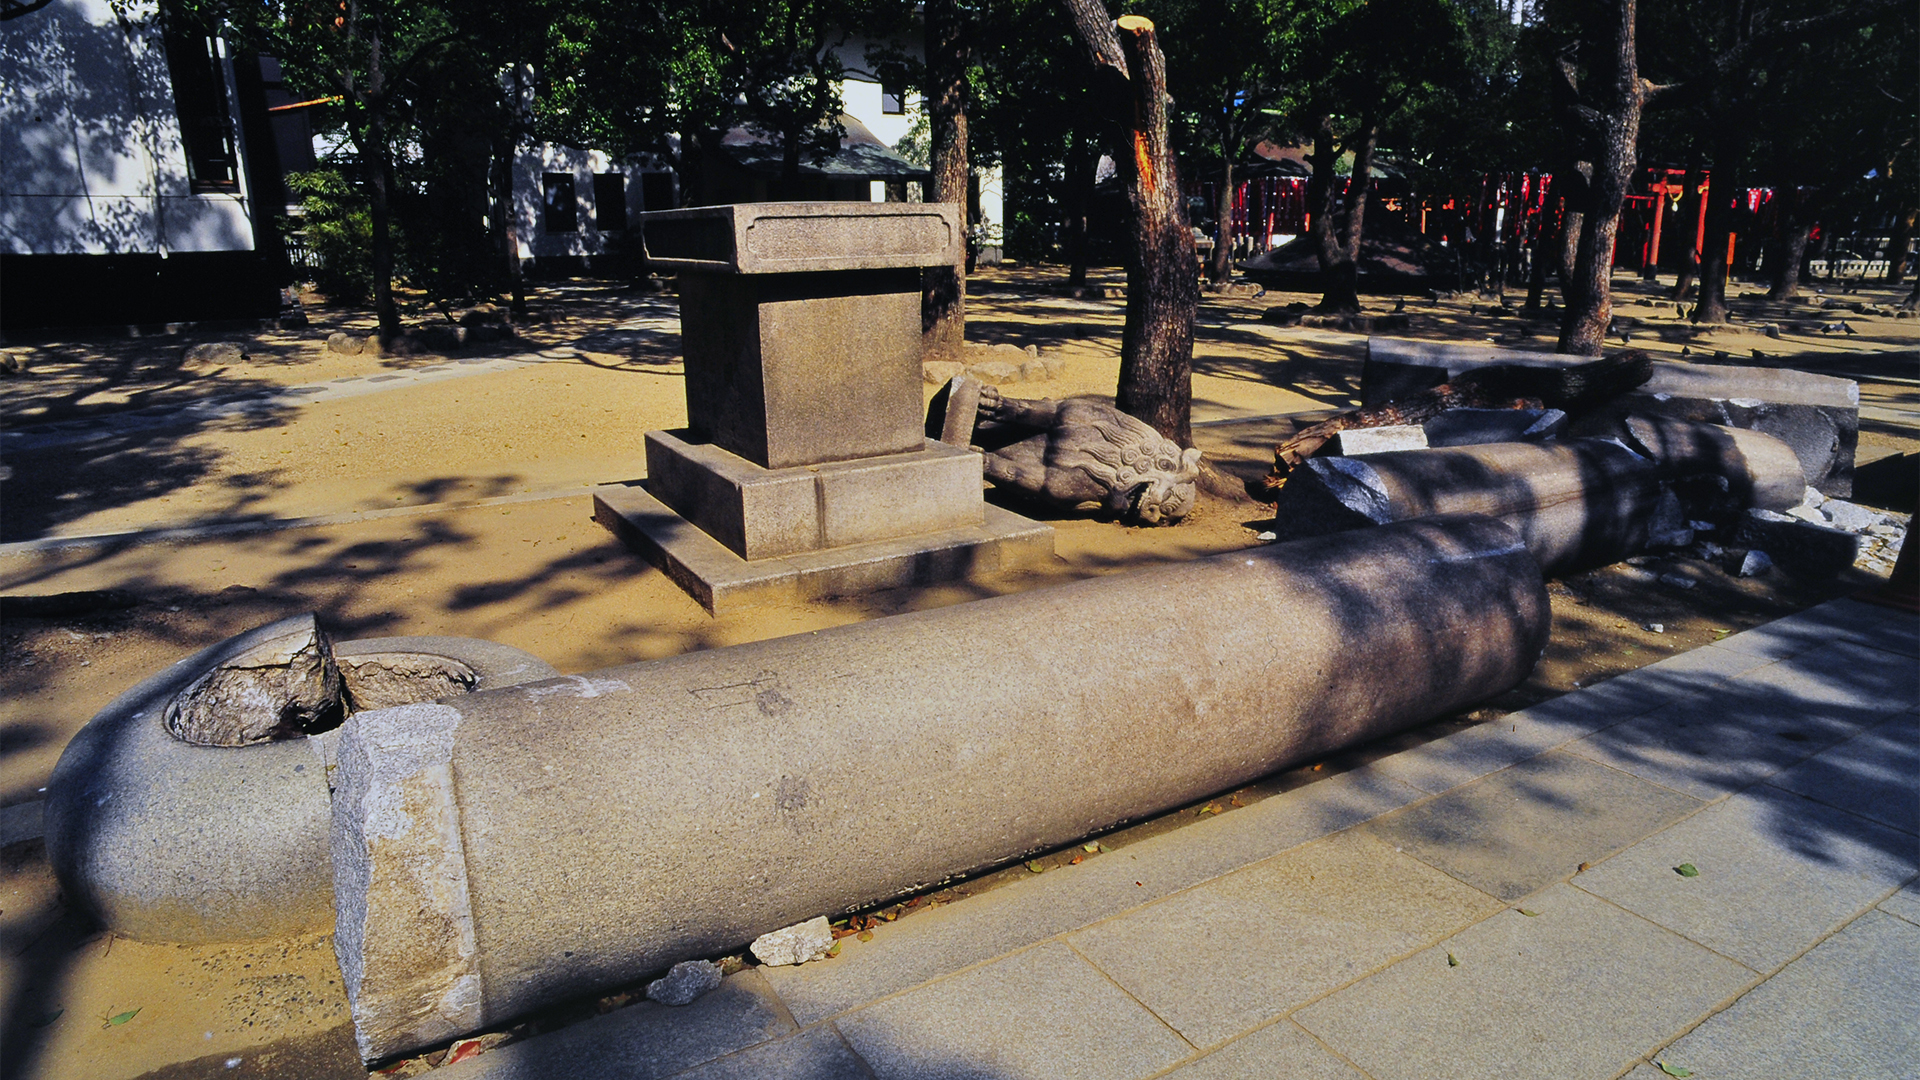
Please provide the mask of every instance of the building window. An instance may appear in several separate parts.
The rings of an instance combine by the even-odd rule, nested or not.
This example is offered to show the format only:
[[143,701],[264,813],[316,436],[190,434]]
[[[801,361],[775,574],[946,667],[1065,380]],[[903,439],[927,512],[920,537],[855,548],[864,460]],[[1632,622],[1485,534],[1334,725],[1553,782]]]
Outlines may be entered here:
[[641,174],[643,208],[647,210],[663,210],[675,208],[674,183],[672,174],[667,172],[646,172]]
[[575,192],[573,175],[568,173],[546,173],[543,177],[544,196],[543,207],[543,228],[546,233],[571,233],[578,230],[578,207]]
[[594,226],[601,232],[624,231],[627,227],[626,176],[621,173],[597,173],[593,176]]
[[191,192],[231,192],[239,190],[237,149],[229,104],[224,62],[215,39],[175,33],[164,41],[188,171]]
[[906,113],[906,97],[904,88],[896,84],[889,84],[883,83],[881,89],[881,110],[883,114],[897,115]]

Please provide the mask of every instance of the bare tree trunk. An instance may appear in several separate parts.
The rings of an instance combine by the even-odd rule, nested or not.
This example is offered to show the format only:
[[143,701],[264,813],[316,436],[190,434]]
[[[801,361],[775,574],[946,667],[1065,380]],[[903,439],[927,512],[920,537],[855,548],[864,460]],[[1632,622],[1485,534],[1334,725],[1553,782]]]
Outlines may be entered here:
[[1089,214],[1097,181],[1099,155],[1096,147],[1091,141],[1076,135],[1069,151],[1067,163],[1067,186],[1069,285],[1084,285],[1087,279]]
[[1165,64],[1151,20],[1129,14],[1110,24],[1098,0],[1063,0],[1108,96],[1108,111],[1124,128],[1130,153],[1122,154],[1121,170],[1129,191],[1131,243],[1128,258],[1128,295],[1116,405],[1184,447],[1191,447],[1191,364],[1194,323],[1199,297],[1199,266],[1168,132]]
[[1692,321],[1698,324],[1724,324],[1728,322],[1729,311],[1726,300],[1726,291],[1731,270],[1728,254],[1731,239],[1736,234],[1738,213],[1734,200],[1744,194],[1744,185],[1736,181],[1731,167],[1717,169],[1710,182],[1708,211],[1700,265],[1699,298],[1692,315]]
[[1797,295],[1813,220],[1809,212],[1811,199],[1797,188],[1787,194],[1789,202],[1781,216],[1781,236],[1776,261],[1772,268],[1772,281],[1768,298],[1774,300],[1789,300]]
[[[1308,208],[1312,218],[1309,227],[1323,279],[1323,298],[1317,310],[1328,313],[1356,313],[1360,310],[1357,295],[1357,265],[1335,227],[1333,208],[1336,179],[1333,172],[1337,151],[1331,116],[1321,115],[1314,136],[1313,172],[1309,182]],[[1355,197],[1350,184],[1349,203]]]
[[[1577,160],[1566,172],[1566,188],[1563,198],[1563,212],[1557,248],[1558,259],[1557,274],[1563,305],[1570,302],[1580,238],[1583,230],[1586,206],[1591,194],[1592,163]],[[1560,187],[1559,177],[1555,177],[1555,187]]]
[[1903,280],[1909,268],[1909,249],[1912,244],[1917,217],[1920,217],[1920,208],[1907,207],[1897,213],[1888,250],[1888,265],[1884,279],[1890,283],[1897,283]]
[[[1218,197],[1215,245],[1208,262],[1207,273],[1210,281],[1217,284],[1227,281],[1231,274],[1234,233],[1233,210],[1235,200],[1234,181],[1234,164],[1230,155],[1223,153],[1223,157]],[[1224,149],[1226,141],[1223,136],[1222,145]]]
[[[1543,199],[1540,221],[1535,233],[1529,270],[1528,291],[1523,310],[1530,315],[1536,315],[1543,310],[1548,248],[1558,243],[1559,234],[1555,229],[1564,228],[1565,215],[1563,185],[1560,174],[1556,174],[1551,181],[1547,197]],[[1562,204],[1560,226],[1552,225],[1550,217],[1556,202]]]
[[[965,72],[968,55],[957,0],[926,0],[925,19],[932,184],[931,201],[958,203],[963,228],[967,223],[969,165],[967,118],[965,107]],[[934,267],[923,270],[923,351],[928,355],[957,355],[964,345],[965,275],[963,263],[948,267]]]
[[[1588,129],[1597,150],[1590,203],[1581,228],[1579,244],[1558,351],[1578,355],[1600,356],[1604,334],[1611,320],[1611,269],[1620,214],[1635,165],[1640,114],[1651,89],[1638,73],[1636,35],[1637,0],[1614,0],[1614,20],[1599,77],[1598,107],[1575,106],[1575,115]],[[1563,72],[1572,79],[1571,65],[1563,60]]]

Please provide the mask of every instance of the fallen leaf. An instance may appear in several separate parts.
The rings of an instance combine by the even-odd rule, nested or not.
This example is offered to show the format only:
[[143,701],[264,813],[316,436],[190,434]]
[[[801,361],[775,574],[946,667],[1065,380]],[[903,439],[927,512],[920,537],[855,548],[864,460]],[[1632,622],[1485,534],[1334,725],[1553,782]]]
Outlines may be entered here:
[[1663,1061],[1656,1063],[1659,1069],[1664,1073],[1670,1076],[1681,1078],[1689,1077],[1693,1075],[1691,1071],[1685,1068],[1669,1064]]
[[1244,805],[1237,794],[1231,797],[1230,804],[1234,807],[1238,808]]
[[460,1062],[479,1055],[485,1048],[479,1038],[456,1041],[451,1047],[443,1064],[448,1065]]
[[890,922],[896,921],[899,916],[897,911],[890,910],[881,913],[883,919]]
[[1579,864],[1576,872],[1585,872],[1591,868],[1591,863],[1584,861]]
[[1143,887],[1144,883],[1140,881],[1136,881],[1135,883],[1137,887]]
[[1446,954],[1447,962],[1449,967],[1456,967],[1460,966],[1460,961],[1450,952]]
[[1083,851],[1090,853],[1095,853],[1101,850],[1101,845],[1096,842],[1089,842],[1081,845]]
[[1069,865],[1078,865],[1084,862],[1085,856],[1083,855],[1074,855],[1069,861]]
[[1537,917],[1540,913],[1533,910],[1522,908],[1517,909],[1523,916],[1530,917]]
[[870,930],[864,930],[857,933],[858,940],[865,941],[871,941],[875,934]]
[[1219,814],[1221,811],[1218,805],[1210,803],[1196,810],[1198,814]]
[[1026,862],[1026,868],[1031,872],[1035,874],[1039,874],[1044,872],[1046,868],[1042,863],[1037,860]]
[[917,896],[908,900],[904,906],[908,908],[912,908],[921,904],[926,898],[922,896]]
[[107,1018],[104,1025],[108,1027],[124,1025],[132,1020],[142,1009],[136,1008]]
[[1673,868],[1674,872],[1683,877],[1690,878],[1699,876],[1699,872],[1695,865],[1690,863],[1683,863]]
[[840,954],[842,943],[837,940],[827,952],[826,956],[830,958],[836,957]]
[[1324,763],[1318,763],[1313,765],[1311,771],[1322,771]]

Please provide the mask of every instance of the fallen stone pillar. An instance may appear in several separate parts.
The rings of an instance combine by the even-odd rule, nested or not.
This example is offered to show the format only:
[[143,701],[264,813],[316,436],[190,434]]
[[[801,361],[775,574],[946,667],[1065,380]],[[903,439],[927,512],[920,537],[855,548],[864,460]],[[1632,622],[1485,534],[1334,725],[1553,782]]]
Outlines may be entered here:
[[1446,514],[1482,514],[1503,519],[1516,530],[1548,577],[1604,565],[1640,552],[1663,533],[1686,529],[1690,510],[1672,493],[1672,485],[1705,478],[1731,510],[1796,506],[1806,486],[1791,447],[1757,432],[1672,421],[1633,418],[1634,448],[1609,440],[1585,439],[1541,444],[1511,443],[1380,453],[1359,458],[1313,457],[1291,473],[1279,496],[1276,518],[1296,535],[1317,534]]
[[1181,804],[1287,766],[1425,721],[1511,687],[1528,674],[1545,644],[1550,614],[1539,570],[1511,529],[1485,518],[1445,518],[1254,549],[1187,563],[419,705],[358,714],[342,729],[332,821],[339,954],[363,1056],[372,1061],[443,1040],[543,1005],[740,947],[768,930],[894,897]]
[[[311,614],[277,621],[218,643],[158,672],[115,699],[72,738],[49,780],[45,812],[47,854],[69,903],[87,909],[116,933],[148,942],[203,943],[267,938],[324,929],[333,918],[332,868],[327,855],[329,796],[326,773],[337,728],[317,735],[234,746],[191,745],[170,733],[164,717],[183,694],[227,668],[286,642],[316,636]],[[445,637],[401,637],[332,643],[331,656],[346,694],[367,706],[436,699],[472,688],[484,690],[557,674],[551,666],[515,648],[481,640]]]
[[[1570,421],[1569,434],[1585,436],[1619,436],[1621,420],[1630,415],[1690,421],[1757,431],[1778,438],[1793,448],[1809,485],[1830,496],[1850,496],[1858,432],[1858,384],[1850,380],[1789,369],[1658,361],[1648,382]],[[1476,345],[1371,337],[1362,376],[1362,402],[1370,406],[1408,396],[1487,364],[1562,367],[1585,362],[1588,358]]]

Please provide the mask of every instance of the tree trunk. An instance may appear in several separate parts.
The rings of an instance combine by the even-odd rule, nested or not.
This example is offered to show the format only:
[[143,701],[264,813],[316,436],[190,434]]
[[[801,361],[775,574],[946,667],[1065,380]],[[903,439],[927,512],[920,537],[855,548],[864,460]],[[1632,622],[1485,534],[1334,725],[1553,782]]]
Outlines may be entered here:
[[1692,321],[1698,324],[1722,325],[1728,322],[1729,311],[1726,300],[1726,291],[1731,268],[1726,254],[1737,227],[1736,193],[1744,192],[1744,187],[1734,181],[1731,167],[1716,169],[1708,191],[1709,204],[1700,263],[1699,298],[1692,315]]
[[[382,44],[377,29],[368,36],[367,84],[363,90],[348,79],[343,86],[346,97],[365,111],[365,127],[349,129],[366,170],[364,181],[369,200],[371,274],[378,336],[384,348],[400,336],[400,325],[392,288],[395,262],[391,204],[393,169],[386,127]],[[350,13],[349,34],[360,31],[358,5]]]
[[1221,145],[1223,149],[1220,185],[1216,207],[1217,211],[1215,246],[1208,262],[1207,273],[1210,281],[1217,284],[1227,281],[1231,274],[1234,233],[1233,211],[1234,203],[1234,165],[1231,155],[1224,152],[1228,140],[1223,136]]
[[1591,200],[1583,221],[1569,296],[1569,306],[1558,345],[1559,352],[1598,357],[1611,316],[1610,277],[1620,213],[1636,162],[1638,128],[1647,90],[1637,70],[1636,21],[1637,0],[1615,0],[1614,20],[1603,62],[1598,107],[1585,113],[1597,149]]
[[[1585,161],[1576,161],[1565,171],[1566,189],[1562,200],[1563,210],[1557,248],[1558,260],[1557,273],[1563,304],[1570,303],[1580,238],[1584,227],[1585,209],[1591,194],[1592,164]],[[1554,185],[1559,188],[1559,177]]]
[[1311,216],[1309,231],[1315,242],[1315,252],[1323,277],[1323,298],[1317,310],[1326,313],[1358,313],[1357,282],[1357,267],[1337,232],[1333,210],[1333,195],[1337,181],[1333,172],[1338,153],[1330,115],[1321,115],[1314,136],[1313,172],[1309,180],[1308,209]]
[[[931,181],[930,202],[959,203],[962,226],[968,226],[968,135],[964,91],[968,54],[957,0],[927,0],[925,11],[927,78],[926,96],[930,121]],[[950,267],[933,267],[923,270],[923,350],[927,356],[946,355],[957,358],[964,345],[965,293],[964,262]]]
[[[1556,174],[1550,182],[1547,198],[1543,199],[1540,220],[1536,228],[1529,268],[1528,292],[1523,310],[1530,315],[1536,315],[1543,310],[1548,250],[1558,245],[1560,229],[1564,228],[1565,213],[1562,174]],[[1560,224],[1555,224],[1551,216],[1557,201],[1561,205]]]
[[1805,194],[1797,190],[1791,190],[1787,197],[1789,201],[1781,216],[1781,240],[1775,263],[1772,268],[1772,281],[1768,298],[1774,300],[1790,300],[1797,295],[1813,221],[1808,211],[1810,200]]
[[1168,130],[1165,62],[1151,20],[1129,14],[1110,24],[1098,0],[1063,0],[1108,97],[1108,113],[1122,125],[1130,152],[1119,155],[1130,203],[1127,306],[1116,405],[1183,447],[1191,447],[1191,364],[1194,324],[1199,298],[1199,266]]
[[1920,217],[1920,209],[1908,207],[1897,213],[1888,251],[1888,265],[1884,279],[1890,283],[1897,283],[1903,280],[1909,267],[1909,249],[1912,244],[1917,217]]
[[1075,135],[1067,159],[1067,186],[1069,285],[1084,285],[1087,279],[1089,214],[1096,186],[1099,156],[1096,146],[1085,138]]

